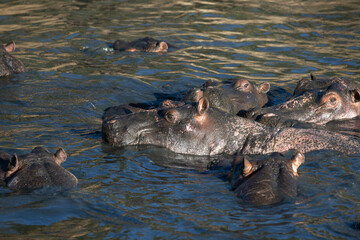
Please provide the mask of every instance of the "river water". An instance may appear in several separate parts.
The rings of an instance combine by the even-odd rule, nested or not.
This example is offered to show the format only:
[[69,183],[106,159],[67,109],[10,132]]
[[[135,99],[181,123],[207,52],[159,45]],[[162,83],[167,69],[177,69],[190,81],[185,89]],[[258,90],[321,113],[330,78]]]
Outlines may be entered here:
[[[277,97],[286,98],[294,88],[298,80],[312,73],[318,76],[340,76],[358,81],[360,73],[360,2],[356,0],[330,1],[271,0],[265,1],[142,1],[79,1],[0,1],[0,34],[2,44],[14,39],[18,47],[14,55],[24,62],[28,72],[0,80],[0,150],[20,154],[26,153],[36,146],[44,146],[54,153],[59,146],[64,147],[69,156],[63,165],[79,178],[77,189],[63,193],[52,193],[37,191],[31,194],[14,194],[3,186],[0,187],[0,238],[5,239],[59,239],[78,238],[89,239],[262,239],[355,239],[360,237],[360,231],[351,228],[351,222],[360,220],[360,155],[348,156],[332,151],[320,151],[306,154],[306,163],[299,168],[299,196],[268,207],[257,207],[244,204],[230,191],[228,183],[221,178],[219,172],[206,170],[207,158],[177,155],[160,148],[150,147],[113,149],[101,140],[101,117],[105,108],[119,104],[155,101],[159,94],[177,94],[201,85],[206,80],[220,81],[232,77],[244,77],[257,82],[270,82],[273,88],[280,87],[288,91]],[[107,45],[117,39],[132,40],[146,36],[165,40],[177,46],[177,50],[164,54],[129,53],[113,52]]]

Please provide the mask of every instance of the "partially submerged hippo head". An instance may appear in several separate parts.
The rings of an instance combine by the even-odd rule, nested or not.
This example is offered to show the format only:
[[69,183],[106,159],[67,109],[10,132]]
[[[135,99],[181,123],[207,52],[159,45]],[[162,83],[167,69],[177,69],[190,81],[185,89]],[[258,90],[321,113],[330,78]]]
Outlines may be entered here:
[[311,79],[304,79],[300,80],[294,92],[293,96],[287,102],[270,107],[257,110],[250,114],[262,122],[266,122],[266,118],[272,118],[276,117],[300,121],[308,123],[323,124],[333,120],[351,119],[360,115],[360,84],[352,81],[341,78],[323,79],[317,79],[312,76]]
[[191,104],[185,104],[184,106],[175,108],[155,109],[139,111],[124,115],[121,109],[118,115],[112,108],[108,109],[112,114],[105,112],[102,130],[104,140],[115,146],[140,145],[146,144],[166,147],[175,152],[196,155],[211,155],[218,154],[220,150],[227,141],[227,133],[216,127],[223,124],[221,113],[214,112],[217,117],[209,117],[209,113],[213,113],[213,108],[209,109],[209,103],[206,98],[202,98],[195,106]]
[[60,148],[55,154],[51,154],[45,147],[36,147],[28,154],[17,156],[15,153],[12,157],[6,153],[0,152],[0,177],[5,180],[7,186],[11,189],[21,191],[30,191],[36,189],[47,187],[60,187],[64,189],[69,189],[75,187],[78,181],[74,175],[59,165],[66,160],[67,156],[64,149]]
[[299,152],[297,152],[289,159],[278,153],[274,153],[265,159],[258,160],[255,156],[250,158],[246,156],[238,156],[234,161],[228,177],[232,188],[237,196],[243,200],[244,202],[256,205],[266,205],[280,202],[285,197],[295,197],[297,194],[297,168],[303,163],[305,158],[303,154]]
[[105,110],[102,127],[102,134],[105,141],[116,147],[121,147],[131,145],[154,145],[167,148],[177,153],[196,155],[234,154],[239,151],[245,154],[262,154],[274,152],[284,152],[295,148],[302,152],[323,149],[329,149],[341,151],[347,153],[360,153],[360,142],[350,137],[328,131],[313,129],[296,129],[292,128],[276,129],[271,128],[257,122],[224,112],[214,107],[210,107],[207,98],[202,97],[199,102],[171,108],[157,108],[148,110],[126,109],[113,107]]
[[9,76],[16,73],[20,73],[25,72],[25,68],[22,62],[10,54],[11,52],[15,51],[15,45],[14,41],[12,41],[4,46],[0,46],[0,77],[5,76]]
[[266,104],[268,100],[267,93],[270,88],[270,83],[263,83],[258,85],[251,82],[245,79],[231,79],[221,83],[217,83],[213,81],[206,81],[201,89],[195,89],[189,92],[184,96],[183,100],[188,100],[197,102],[200,98],[205,97],[209,100],[210,107],[215,107],[223,111],[228,112],[232,114],[237,114],[241,111],[246,111],[253,108],[258,108],[262,107]]
[[150,37],[146,37],[142,39],[138,39],[131,42],[127,42],[122,40],[116,40],[112,45],[114,49],[115,50],[133,52],[150,52],[163,53],[167,52],[168,48],[169,48],[168,44],[164,41],[160,41]]

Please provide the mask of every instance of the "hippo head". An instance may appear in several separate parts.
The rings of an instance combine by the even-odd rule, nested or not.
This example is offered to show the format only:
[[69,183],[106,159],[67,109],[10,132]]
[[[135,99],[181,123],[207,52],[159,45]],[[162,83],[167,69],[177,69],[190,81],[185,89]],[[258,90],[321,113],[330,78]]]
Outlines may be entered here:
[[168,49],[168,44],[164,41],[160,41],[150,37],[145,37],[145,38],[132,41],[133,42],[126,42],[122,40],[117,40],[113,43],[113,47],[115,50],[133,52],[149,52],[162,53],[166,53]]
[[257,205],[265,205],[275,203],[282,200],[281,199],[285,196],[295,197],[297,193],[297,183],[296,179],[298,167],[303,163],[305,158],[303,154],[299,152],[297,152],[289,159],[278,153],[274,153],[264,159],[258,159],[254,155],[249,161],[248,157],[242,156],[238,156],[234,161],[232,165],[232,169],[229,175],[229,180],[232,188],[237,196],[241,198],[245,202]]
[[167,52],[168,48],[168,44],[164,41],[160,41],[150,38],[144,38],[146,39],[142,42],[135,45],[136,49],[142,49],[142,51],[146,52],[165,53]]
[[[214,155],[224,152],[228,143],[232,141],[229,135],[235,135],[234,131],[229,129],[234,127],[237,117],[232,116],[214,108],[209,108],[209,101],[205,98],[201,98],[198,103],[186,104],[180,107],[160,109],[153,109],[135,112],[128,114],[117,113],[113,112],[111,115],[105,112],[102,130],[104,140],[117,147],[129,145],[141,145],[146,144],[164,147],[178,153],[197,155]],[[236,145],[231,151],[236,151]],[[110,107],[109,111],[113,111]]]
[[209,101],[210,106],[215,107],[221,110],[232,114],[236,114],[240,111],[246,111],[253,108],[258,108],[263,106],[267,103],[268,99],[267,94],[270,88],[270,83],[265,83],[257,85],[245,79],[231,79],[220,84],[218,84],[213,81],[208,81],[204,83],[202,89],[196,89],[188,93],[184,98],[184,100],[198,101],[201,97],[206,97]]
[[262,122],[266,122],[266,118],[271,118],[276,117],[300,121],[309,123],[320,124],[324,124],[333,120],[350,119],[360,115],[360,85],[353,83],[349,85],[349,82],[339,78],[337,80],[332,82],[325,88],[316,88],[305,90],[298,87],[294,93],[295,96],[284,103],[271,107],[255,110],[252,114]]
[[25,191],[46,187],[50,187],[52,186],[68,188],[74,187],[78,181],[76,177],[65,169],[60,166],[61,163],[65,161],[67,156],[64,150],[61,147],[55,154],[51,154],[45,147],[36,147],[29,154],[18,156],[15,153],[11,158],[8,154],[2,153],[0,154],[1,176],[5,181],[10,189]]
[[0,46],[0,77],[3,76],[7,76],[11,75],[15,73],[20,73],[25,72],[25,68],[22,62],[10,54],[11,53],[15,51],[15,43],[16,42],[12,41],[4,46]]

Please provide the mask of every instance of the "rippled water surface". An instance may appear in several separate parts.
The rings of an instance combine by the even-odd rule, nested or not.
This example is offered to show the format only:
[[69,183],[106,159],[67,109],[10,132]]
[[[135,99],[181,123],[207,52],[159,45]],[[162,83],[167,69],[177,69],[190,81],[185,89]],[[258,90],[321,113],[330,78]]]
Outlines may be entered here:
[[[62,165],[79,178],[78,187],[72,191],[59,194],[36,192],[32,194],[15,194],[0,186],[0,235],[2,239],[94,238],[153,239],[229,239],[234,238],[355,239],[360,237],[360,232],[350,227],[351,221],[360,220],[360,155],[348,156],[329,151],[306,153],[306,162],[299,170],[299,197],[268,207],[257,207],[246,205],[236,198],[218,172],[206,170],[207,158],[196,158],[173,154],[166,150],[152,147],[113,149],[101,140],[101,116],[105,108],[126,103],[155,101],[157,94],[170,94],[175,96],[210,79],[219,81],[232,77],[245,77],[256,82],[269,81],[273,88],[281,87],[291,92],[299,79],[313,73],[319,76],[341,76],[358,81],[360,73],[360,2],[356,0],[330,1],[282,1],[111,1],[0,1],[0,28],[1,44],[14,39],[18,47],[14,54],[24,62],[28,72],[13,77],[0,79],[0,150],[20,154],[26,153],[36,146],[45,146],[54,153],[59,145],[65,148],[70,158]],[[107,45],[117,39],[132,40],[146,36],[166,40],[177,46],[177,50],[164,54],[124,53],[110,51]],[[282,92],[278,99],[286,98],[289,94]]]

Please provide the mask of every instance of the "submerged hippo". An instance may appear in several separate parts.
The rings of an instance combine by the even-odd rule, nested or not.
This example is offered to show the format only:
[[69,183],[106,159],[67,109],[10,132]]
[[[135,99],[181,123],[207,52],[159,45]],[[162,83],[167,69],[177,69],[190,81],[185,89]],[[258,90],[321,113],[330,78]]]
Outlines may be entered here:
[[113,44],[112,46],[114,50],[124,51],[133,52],[153,52],[164,53],[168,51],[169,45],[169,44],[164,41],[157,40],[153,38],[149,37],[145,37],[145,38],[135,40],[131,42],[127,42],[122,40],[116,40]]
[[[167,148],[177,153],[196,155],[234,154],[239,151],[244,154],[264,154],[274,152],[285,152],[291,149],[297,149],[302,152],[324,149],[331,149],[347,153],[360,153],[360,144],[358,140],[341,134],[315,129],[296,129],[292,128],[274,129],[249,119],[239,117],[209,106],[208,98],[201,98],[197,104],[186,104],[180,107],[163,109],[155,109],[133,112],[126,114],[122,111],[118,114],[116,110],[110,108],[105,112],[102,127],[103,139],[112,145],[117,147],[146,144],[159,146]],[[107,114],[108,110],[112,114]]]
[[312,75],[310,79],[306,78],[299,81],[292,97],[287,101],[281,104],[257,110],[249,114],[252,119],[256,119],[262,123],[271,122],[269,119],[277,119],[294,120],[308,123],[321,125],[333,120],[351,119],[360,115],[360,84],[353,81],[337,77],[329,79],[327,78],[317,78]]
[[15,43],[16,42],[12,41],[11,42],[7,44],[4,46],[0,46],[0,77],[5,76],[9,76],[16,73],[20,73],[25,72],[25,68],[22,62],[10,54],[11,52],[15,51]]
[[0,151],[0,177],[5,180],[7,186],[11,189],[21,191],[29,191],[45,187],[60,187],[64,189],[69,189],[75,187],[78,182],[77,178],[67,170],[59,165],[66,160],[67,156],[64,149],[60,148],[55,154],[51,154],[45,147],[36,147],[28,154],[17,156],[15,153],[12,157],[6,153]]
[[184,96],[183,100],[188,102],[188,100],[197,102],[200,98],[205,97],[209,100],[210,107],[215,107],[223,111],[228,112],[233,114],[237,114],[241,111],[246,111],[255,108],[259,108],[264,106],[268,102],[267,93],[270,88],[270,83],[263,83],[258,85],[251,82],[245,79],[231,79],[221,83],[217,83],[213,81],[208,81],[204,83],[202,89],[195,89],[190,91]]
[[228,176],[230,184],[236,195],[241,198],[244,202],[257,205],[266,205],[276,203],[280,201],[285,197],[296,197],[297,193],[297,168],[303,163],[305,158],[303,154],[298,151],[289,159],[278,153],[274,153],[265,159],[254,159],[244,156],[239,156],[233,161],[232,168]]

